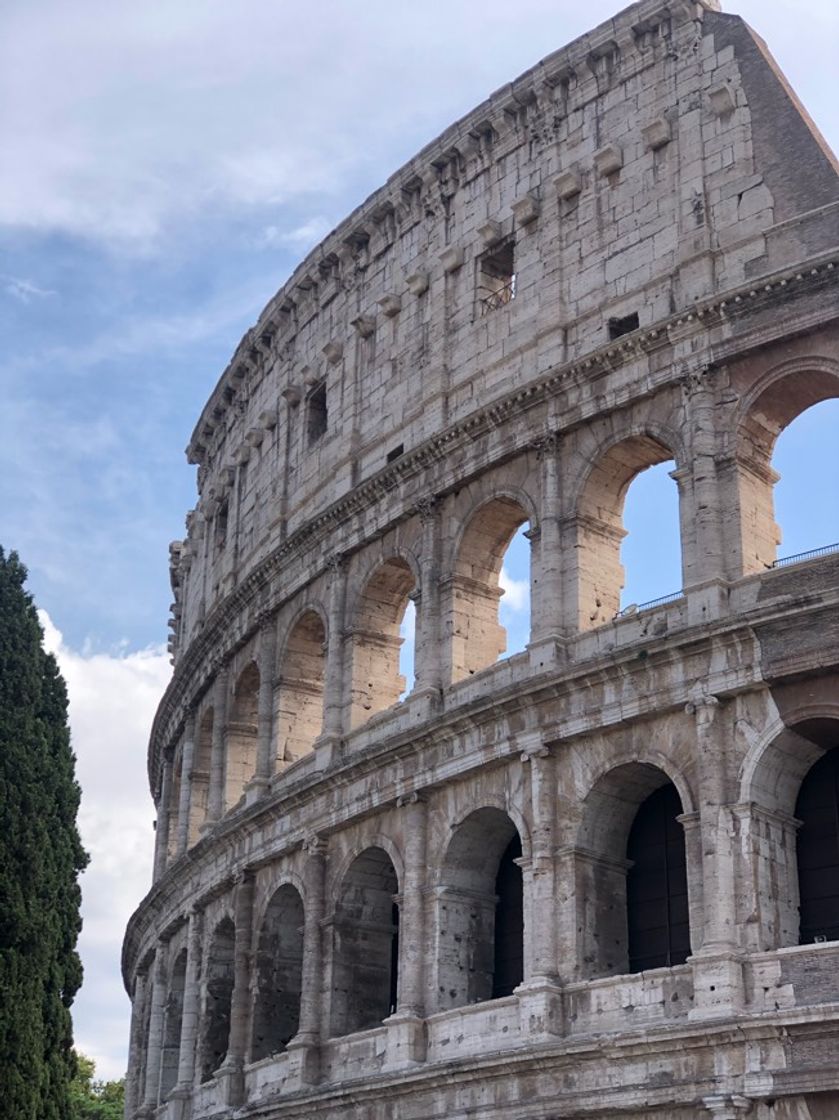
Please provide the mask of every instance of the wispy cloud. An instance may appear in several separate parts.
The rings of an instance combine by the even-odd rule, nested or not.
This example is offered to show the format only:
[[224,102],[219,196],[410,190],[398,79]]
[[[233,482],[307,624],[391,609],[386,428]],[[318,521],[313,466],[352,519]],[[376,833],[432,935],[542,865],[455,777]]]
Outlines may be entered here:
[[335,224],[322,216],[317,215],[294,227],[287,230],[280,226],[272,224],[264,228],[258,240],[258,246],[263,247],[286,247],[301,253],[306,251],[322,240]]
[[157,648],[128,652],[122,647],[111,651],[75,650],[68,646],[48,615],[40,611],[47,649],[55,654],[68,687],[72,741],[77,760],[76,773],[83,792],[78,825],[91,860],[81,880],[83,925],[79,946],[85,971],[85,981],[73,1008],[76,1046],[95,1060],[99,1077],[118,1078],[125,1073],[125,1050],[130,1014],[129,1003],[118,977],[121,947],[126,921],[151,884],[154,806],[150,798],[145,770],[146,747],[152,716],[171,671],[165,651]]
[[0,282],[5,293],[23,304],[29,304],[34,300],[56,295],[57,293],[52,289],[43,288],[33,281],[19,277],[0,275]]

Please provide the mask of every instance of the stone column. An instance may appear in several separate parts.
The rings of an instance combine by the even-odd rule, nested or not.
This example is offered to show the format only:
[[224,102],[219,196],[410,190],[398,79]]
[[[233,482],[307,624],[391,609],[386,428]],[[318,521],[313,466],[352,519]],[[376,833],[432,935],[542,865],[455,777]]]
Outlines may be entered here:
[[345,558],[337,554],[329,562],[330,576],[329,591],[327,644],[324,689],[324,710],[323,729],[315,745],[318,756],[324,766],[332,760],[343,736],[345,715],[344,710],[344,621],[347,573]]
[[152,998],[146,1056],[145,1080],[142,1109],[142,1114],[152,1116],[159,1102],[159,1091],[164,1023],[166,1001],[167,961],[166,943],[161,940],[157,943],[154,965]]
[[739,949],[737,923],[732,812],[728,804],[726,775],[725,720],[720,713],[720,701],[712,695],[702,694],[693,698],[686,707],[687,713],[695,717],[699,771],[700,813],[704,915],[701,950],[693,953],[695,1002],[691,1017],[727,1016],[741,1008],[744,999],[742,964]]
[[567,613],[563,608],[560,487],[559,482],[559,436],[553,433],[536,443],[537,456],[541,464],[541,481],[542,495],[539,530],[532,538],[536,546],[532,551],[531,637],[529,647],[531,662],[535,665],[556,664],[560,651],[558,643],[564,636],[564,618]]
[[258,697],[258,739],[255,777],[246,785],[247,803],[251,803],[263,794],[268,787],[274,774],[276,759],[276,749],[273,736],[273,715],[274,687],[276,667],[277,633],[276,620],[273,616],[263,622],[260,632],[259,661],[260,683]]
[[537,731],[516,736],[522,749],[521,762],[529,767],[532,829],[530,860],[522,862],[525,890],[525,967],[523,984],[517,989],[520,1003],[520,1023],[523,1036],[561,1035],[564,1029],[564,1015],[559,980],[556,886],[556,829],[555,820],[557,793],[553,757]]
[[190,709],[187,714],[184,733],[182,755],[180,795],[179,799],[176,855],[181,856],[188,850],[191,810],[192,772],[194,763],[195,741],[195,709]]
[[438,700],[442,689],[441,611],[440,580],[440,513],[438,500],[430,495],[418,501],[415,508],[422,522],[422,543],[420,567],[420,589],[415,597],[417,605],[417,633],[415,647],[415,694],[427,693],[433,700]]
[[303,843],[307,856],[304,872],[304,939],[301,996],[298,1033],[288,1044],[287,1049],[298,1078],[305,1084],[315,1083],[319,1076],[319,1048],[322,1035],[323,927],[325,907],[326,859],[326,840],[314,834]]
[[237,880],[234,903],[235,932],[234,953],[234,983],[231,1001],[230,1024],[227,1054],[218,1072],[219,1089],[222,1102],[228,1106],[237,1106],[244,1102],[244,1067],[248,1045],[248,1030],[250,1018],[250,984],[252,956],[254,879],[252,873],[244,873]]
[[426,897],[427,856],[427,804],[422,795],[416,792],[398,799],[404,843],[404,873],[399,906],[399,936],[400,942],[397,1011],[388,1019],[387,1066],[393,1068],[424,1061],[426,1056],[426,1043],[424,1022],[426,985],[425,979]]
[[[188,946],[180,1043],[177,1085],[169,1096],[170,1101],[187,1102],[191,1098],[194,1086],[196,1055],[200,1017],[200,983],[203,931],[203,914],[200,910],[192,909],[189,916]],[[174,1106],[172,1120],[180,1120],[187,1110],[186,1103]]]
[[125,1084],[125,1115],[130,1118],[140,1105],[144,1086],[139,1083],[138,1070],[141,1063],[140,1056],[147,1041],[143,1036],[144,1030],[145,1006],[148,995],[148,975],[144,972],[138,972],[135,978],[130,1026],[128,1069]]
[[208,802],[206,820],[201,827],[202,831],[209,831],[223,814],[224,808],[225,778],[226,763],[225,752],[228,688],[228,665],[221,665],[217,672],[213,688],[213,724],[211,750]]
[[170,818],[170,803],[172,792],[173,756],[170,751],[164,753],[160,800],[158,805],[153,880],[157,881],[165,872],[168,861],[168,853]]
[[726,569],[722,532],[723,514],[721,490],[717,473],[717,444],[715,420],[715,400],[712,380],[714,371],[707,367],[686,370],[681,380],[691,436],[690,457],[690,494],[685,493],[681,477],[682,471],[672,472],[679,484],[680,498],[683,580],[688,599],[689,621],[696,623],[706,622],[718,616],[723,605],[723,585]]

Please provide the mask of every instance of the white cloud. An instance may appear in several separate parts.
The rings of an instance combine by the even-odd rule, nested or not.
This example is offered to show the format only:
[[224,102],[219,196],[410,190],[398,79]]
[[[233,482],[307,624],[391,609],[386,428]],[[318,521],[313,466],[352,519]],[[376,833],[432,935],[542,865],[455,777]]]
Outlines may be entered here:
[[528,611],[530,606],[530,590],[529,579],[515,579],[506,568],[502,567],[500,575],[499,584],[504,594],[500,604],[511,611]]
[[260,247],[287,247],[301,253],[307,251],[323,239],[335,224],[318,214],[290,230],[286,230],[277,225],[270,225],[265,228],[259,241]]
[[76,1046],[96,1061],[97,1075],[106,1079],[122,1077],[126,1067],[130,1009],[120,978],[119,961],[126,922],[151,884],[154,807],[149,794],[146,773],[146,752],[151,720],[171,672],[166,653],[161,649],[103,652],[70,649],[45,611],[39,611],[47,649],[55,654],[68,688],[73,748],[77,756],[76,775],[83,791],[78,826],[91,863],[81,878],[83,927],[79,945],[86,976],[73,1008]]
[[33,299],[51,296],[57,294],[54,290],[41,287],[31,280],[12,276],[0,276],[4,291],[18,301],[25,304],[31,303]]

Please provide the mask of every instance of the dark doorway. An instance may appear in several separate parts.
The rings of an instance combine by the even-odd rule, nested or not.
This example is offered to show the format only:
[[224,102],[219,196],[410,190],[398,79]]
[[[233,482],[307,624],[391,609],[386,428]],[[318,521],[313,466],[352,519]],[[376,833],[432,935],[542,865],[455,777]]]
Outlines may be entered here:
[[494,961],[492,999],[510,995],[523,979],[523,889],[521,868],[514,862],[522,856],[521,840],[516,832],[502,855],[496,879],[495,888],[497,900],[495,926]]
[[803,781],[796,804],[795,815],[802,823],[798,834],[797,853],[800,902],[800,924],[799,943],[804,944],[839,939],[839,749],[833,748],[814,764]]
[[690,953],[690,938],[684,831],[677,818],[683,812],[677,789],[670,782],[651,794],[640,806],[630,831],[626,855],[631,864],[627,878],[627,907],[629,970],[635,972],[684,963]]

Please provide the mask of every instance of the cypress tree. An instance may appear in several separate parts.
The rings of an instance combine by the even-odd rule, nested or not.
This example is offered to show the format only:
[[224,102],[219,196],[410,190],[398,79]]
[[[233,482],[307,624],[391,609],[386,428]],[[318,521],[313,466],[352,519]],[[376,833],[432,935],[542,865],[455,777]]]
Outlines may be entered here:
[[42,649],[43,634],[31,596],[23,589],[27,572],[13,551],[7,557],[0,547],[0,1112],[10,1120],[71,1120],[70,1083],[75,1070],[69,1007],[81,982],[81,965],[75,945],[81,925],[78,875],[87,862],[76,827],[80,791],[75,779],[67,716],[67,692],[54,658]]

